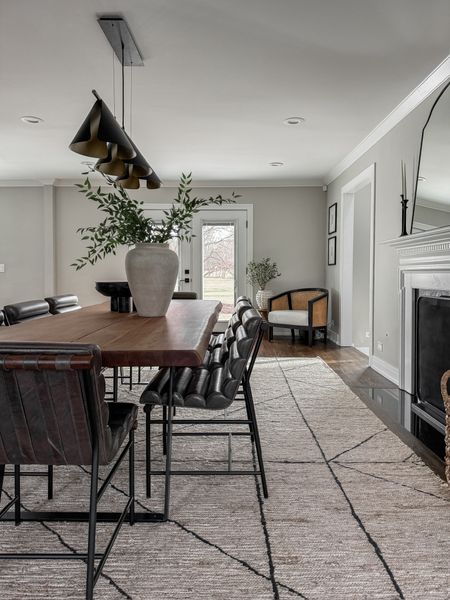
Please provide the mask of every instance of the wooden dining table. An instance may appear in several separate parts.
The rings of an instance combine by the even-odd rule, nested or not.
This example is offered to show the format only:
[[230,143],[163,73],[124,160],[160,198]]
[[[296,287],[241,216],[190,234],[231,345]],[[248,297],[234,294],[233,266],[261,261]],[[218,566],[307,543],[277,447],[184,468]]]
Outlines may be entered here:
[[[99,345],[101,352],[103,366],[114,369],[127,366],[148,366],[171,367],[171,381],[175,367],[194,367],[202,364],[210,338],[222,307],[221,303],[213,300],[172,300],[166,315],[161,317],[141,317],[135,312],[126,313],[112,312],[108,303],[89,306],[73,312],[29,321],[9,327],[0,327],[0,347],[3,342],[79,343]],[[71,513],[69,519],[67,513],[23,511],[22,520],[37,521],[47,520],[52,521],[86,521],[86,513]],[[164,513],[142,511],[135,513],[136,522],[151,522],[164,520]],[[98,521],[114,522],[119,514],[98,512]]]
[[211,334],[218,319],[222,304],[213,300],[172,300],[166,315],[161,317],[141,317],[135,312],[125,313],[111,312],[109,302],[90,306],[72,312],[39,319],[35,319],[12,326],[0,328],[0,341],[19,342],[69,343],[96,344],[101,348],[103,367],[146,366],[175,367],[184,366],[197,366],[202,363]]

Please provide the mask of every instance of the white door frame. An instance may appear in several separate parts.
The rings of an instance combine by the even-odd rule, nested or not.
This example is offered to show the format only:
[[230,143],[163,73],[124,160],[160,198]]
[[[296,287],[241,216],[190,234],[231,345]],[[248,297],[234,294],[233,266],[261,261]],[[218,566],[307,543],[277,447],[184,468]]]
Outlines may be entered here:
[[[247,262],[253,261],[253,204],[235,203],[218,206],[207,206],[203,209],[200,209],[198,214],[201,215],[202,211],[217,211],[224,214],[228,211],[245,211],[247,222],[246,250],[247,254]],[[142,205],[143,210],[167,210],[172,207],[172,203],[149,203],[147,202]],[[253,290],[252,285],[246,282],[246,295],[252,298]],[[190,268],[193,269],[192,262],[193,258],[191,255],[190,260]]]
[[370,332],[369,349],[369,362],[373,353],[374,347],[374,310],[373,306],[374,300],[374,267],[375,249],[374,245],[375,239],[375,162],[341,188],[341,199],[339,236],[340,242],[340,337],[339,342],[341,346],[351,346],[353,342],[352,328],[353,298],[353,245],[354,223],[354,211],[355,193],[370,184],[370,228],[369,301],[369,328]]

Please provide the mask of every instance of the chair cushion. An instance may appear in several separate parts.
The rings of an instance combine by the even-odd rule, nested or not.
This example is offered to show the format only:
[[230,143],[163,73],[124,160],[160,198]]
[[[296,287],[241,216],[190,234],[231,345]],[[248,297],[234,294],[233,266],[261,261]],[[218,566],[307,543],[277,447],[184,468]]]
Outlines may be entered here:
[[308,326],[308,310],[277,310],[269,312],[268,317],[268,322],[271,324],[279,324],[301,326]]

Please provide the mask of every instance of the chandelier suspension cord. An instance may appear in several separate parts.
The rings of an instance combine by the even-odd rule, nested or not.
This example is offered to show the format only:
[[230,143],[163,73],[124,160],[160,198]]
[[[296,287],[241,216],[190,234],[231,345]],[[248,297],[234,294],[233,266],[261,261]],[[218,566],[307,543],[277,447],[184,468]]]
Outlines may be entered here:
[[115,53],[113,49],[112,51],[112,72],[113,92],[113,114],[115,118],[116,116],[116,93],[115,72]]
[[122,129],[124,129],[124,125],[125,105],[125,91],[124,70],[124,44],[122,39],[121,38],[122,59],[122,112]]
[[130,78],[130,120],[129,124],[130,132],[130,138],[132,135],[132,115],[133,105],[132,107],[133,101],[133,64],[131,59]]

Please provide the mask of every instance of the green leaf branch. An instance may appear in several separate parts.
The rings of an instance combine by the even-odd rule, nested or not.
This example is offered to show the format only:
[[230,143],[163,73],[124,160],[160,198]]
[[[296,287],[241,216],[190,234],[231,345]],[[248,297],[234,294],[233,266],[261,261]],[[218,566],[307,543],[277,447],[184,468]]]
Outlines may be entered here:
[[[164,211],[164,219],[157,221],[144,215],[143,202],[131,198],[126,191],[110,176],[102,174],[111,191],[102,191],[101,187],[93,188],[87,171],[85,182],[76,185],[88,199],[96,203],[99,210],[107,216],[97,225],[79,228],[77,232],[86,244],[86,254],[74,261],[71,266],[78,270],[89,264],[93,265],[110,254],[115,255],[119,246],[132,246],[138,243],[166,243],[173,238],[190,241],[193,237],[192,228],[192,218],[200,209],[209,206],[233,203],[241,196],[232,191],[231,198],[225,198],[220,194],[206,198],[192,197],[192,174],[182,174],[174,202],[169,209]],[[98,172],[90,167],[90,173]]]

